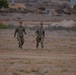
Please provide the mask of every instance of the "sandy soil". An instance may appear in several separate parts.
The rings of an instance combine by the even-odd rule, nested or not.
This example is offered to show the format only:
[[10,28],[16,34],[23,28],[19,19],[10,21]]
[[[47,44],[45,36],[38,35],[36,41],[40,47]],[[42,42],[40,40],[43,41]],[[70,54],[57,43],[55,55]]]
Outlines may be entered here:
[[46,48],[42,49],[41,48],[40,46],[39,49],[36,49],[35,46],[35,37],[34,33],[32,34],[30,33],[34,31],[32,31],[30,32],[29,30],[28,35],[25,36],[25,43],[23,47],[23,50],[21,50],[18,48],[18,44],[16,38],[15,39],[13,35],[14,31],[15,30],[11,30],[7,29],[9,30],[0,30],[0,75],[76,75],[76,32],[67,32],[61,31],[49,32],[49,33],[47,32],[44,43],[45,47]]

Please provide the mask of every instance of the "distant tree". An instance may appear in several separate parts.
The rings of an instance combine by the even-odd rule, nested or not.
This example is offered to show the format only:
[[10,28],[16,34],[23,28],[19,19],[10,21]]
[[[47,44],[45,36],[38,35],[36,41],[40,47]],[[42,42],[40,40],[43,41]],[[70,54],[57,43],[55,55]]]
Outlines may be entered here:
[[0,0],[0,8],[2,8],[3,4],[2,0]]
[[0,8],[5,7],[3,8],[8,8],[8,4],[7,0],[0,0]]
[[3,8],[8,8],[8,4],[7,0],[3,0],[4,2],[3,6],[5,7]]
[[74,5],[74,10],[76,10],[76,5]]

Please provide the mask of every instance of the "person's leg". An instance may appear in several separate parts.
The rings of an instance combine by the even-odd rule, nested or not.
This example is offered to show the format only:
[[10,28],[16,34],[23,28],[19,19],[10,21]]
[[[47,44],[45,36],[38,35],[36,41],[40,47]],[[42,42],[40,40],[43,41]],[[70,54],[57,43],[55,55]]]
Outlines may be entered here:
[[36,48],[38,48],[39,44],[39,40],[37,36],[36,41]]
[[17,39],[18,41],[18,46],[20,49],[20,37],[18,35]]
[[20,39],[20,46],[21,50],[24,43],[24,38],[22,36]]
[[19,47],[20,48],[22,49],[21,37],[16,38],[18,39]]
[[44,40],[43,37],[42,39],[41,37],[41,47],[44,48],[44,42],[43,44]]
[[38,48],[39,44],[39,42],[36,43],[36,48]]
[[24,43],[24,38],[22,36],[21,38],[21,43],[22,47]]

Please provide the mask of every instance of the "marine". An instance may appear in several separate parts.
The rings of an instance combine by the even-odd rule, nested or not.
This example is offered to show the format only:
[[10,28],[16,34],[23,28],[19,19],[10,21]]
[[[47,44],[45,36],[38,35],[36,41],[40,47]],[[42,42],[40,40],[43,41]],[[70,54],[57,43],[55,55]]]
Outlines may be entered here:
[[21,48],[21,50],[24,43],[24,33],[26,36],[26,32],[24,26],[22,26],[22,22],[19,22],[19,26],[17,26],[17,28],[15,30],[14,37],[18,36],[17,37],[18,43],[19,44],[19,48]]
[[36,48],[40,47],[39,46],[39,43],[41,43],[41,47],[44,48],[44,44],[45,32],[43,27],[43,23],[41,22],[39,27],[36,31]]

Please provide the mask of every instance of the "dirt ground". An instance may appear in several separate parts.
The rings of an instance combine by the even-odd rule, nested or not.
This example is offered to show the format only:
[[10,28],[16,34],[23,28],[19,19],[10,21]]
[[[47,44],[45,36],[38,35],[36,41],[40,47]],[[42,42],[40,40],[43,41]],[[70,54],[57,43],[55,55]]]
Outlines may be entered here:
[[[39,45],[39,49],[36,49],[35,45],[36,41],[35,43],[35,38],[36,38],[33,32],[33,31],[29,31],[27,35],[25,37],[25,43],[22,50],[18,48],[18,43],[16,39],[15,37],[14,39],[13,33],[14,35],[14,30],[7,29],[5,30],[0,30],[0,75],[76,75],[76,32],[57,31],[50,32],[46,32],[46,38],[45,36],[44,46],[45,46],[43,50]],[[30,33],[32,32],[32,34]]]

